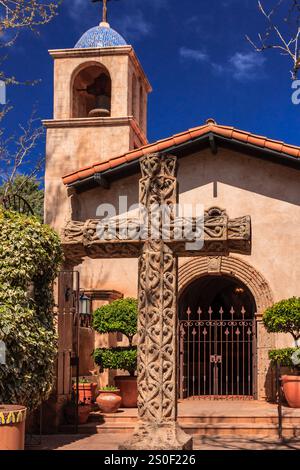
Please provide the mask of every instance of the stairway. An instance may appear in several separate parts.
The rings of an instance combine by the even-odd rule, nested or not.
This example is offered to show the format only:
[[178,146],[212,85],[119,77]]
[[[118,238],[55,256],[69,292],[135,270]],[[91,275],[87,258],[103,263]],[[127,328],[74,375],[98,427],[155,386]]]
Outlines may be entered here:
[[[278,418],[276,405],[260,402],[238,402],[218,401],[214,402],[202,400],[183,401],[179,406],[179,423],[186,433],[198,438],[209,436],[225,436],[232,437],[237,436],[250,438],[257,438],[278,439]],[[115,414],[103,414],[99,412],[91,413],[88,423],[79,427],[79,434],[110,433],[132,433],[137,423],[137,409],[124,409]],[[283,407],[283,436],[287,439],[300,437],[300,410]],[[74,427],[66,426],[61,426],[61,432],[68,433]]]

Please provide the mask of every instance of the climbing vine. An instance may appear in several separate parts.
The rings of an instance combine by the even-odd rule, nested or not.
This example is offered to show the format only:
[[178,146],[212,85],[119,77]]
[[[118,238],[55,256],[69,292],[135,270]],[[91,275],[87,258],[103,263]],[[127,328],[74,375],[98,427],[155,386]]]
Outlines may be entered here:
[[36,218],[0,210],[0,340],[6,344],[6,364],[0,364],[0,403],[13,403],[24,404],[30,409],[36,408],[49,394],[53,384],[54,365],[56,354],[56,336],[52,312],[53,302],[52,285],[62,261],[62,254],[59,237],[50,227],[42,224]]

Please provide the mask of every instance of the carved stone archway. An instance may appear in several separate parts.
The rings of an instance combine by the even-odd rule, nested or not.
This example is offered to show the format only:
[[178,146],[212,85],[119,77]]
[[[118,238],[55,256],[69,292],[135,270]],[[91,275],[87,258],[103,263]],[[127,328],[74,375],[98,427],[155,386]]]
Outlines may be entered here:
[[273,392],[273,387],[271,375],[269,372],[269,365],[268,352],[275,347],[274,336],[267,333],[262,322],[262,318],[264,311],[274,303],[272,291],[267,281],[262,274],[247,262],[235,256],[222,256],[218,257],[200,257],[191,259],[183,265],[179,267],[178,278],[178,283],[179,297],[188,286],[194,281],[202,276],[213,275],[224,275],[236,278],[245,284],[251,292],[255,300],[257,308],[256,316],[257,322],[257,359],[256,388],[256,395],[259,400],[264,400],[272,396]]

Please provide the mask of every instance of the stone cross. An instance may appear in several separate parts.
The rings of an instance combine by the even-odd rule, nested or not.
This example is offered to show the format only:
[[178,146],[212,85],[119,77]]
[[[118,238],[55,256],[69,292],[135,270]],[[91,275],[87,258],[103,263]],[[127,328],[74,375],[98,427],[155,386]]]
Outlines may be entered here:
[[[190,247],[191,240],[175,236],[176,228],[176,204],[178,199],[177,172],[177,159],[173,156],[158,153],[145,156],[140,161],[142,176],[140,183],[140,204],[146,208],[146,215],[148,222],[145,239],[135,236],[140,230],[136,221],[127,221],[132,238],[123,241],[121,223],[114,235],[113,239],[109,240],[110,222],[103,228],[107,236],[100,239],[98,230],[99,220],[91,220],[84,222],[69,222],[64,231],[63,245],[66,257],[76,263],[86,256],[93,258],[104,258],[139,257],[139,295],[138,346],[138,395],[139,423],[132,438],[120,447],[124,450],[186,450],[192,448],[192,439],[182,431],[177,422],[177,292],[178,256],[221,256],[230,252],[249,253],[251,246],[251,220],[248,216],[230,220],[224,210],[213,208],[204,213],[204,247],[198,252]],[[152,212],[156,206],[169,207],[170,231],[168,239],[163,236],[163,219]],[[153,222],[156,227],[159,236],[153,236]]]

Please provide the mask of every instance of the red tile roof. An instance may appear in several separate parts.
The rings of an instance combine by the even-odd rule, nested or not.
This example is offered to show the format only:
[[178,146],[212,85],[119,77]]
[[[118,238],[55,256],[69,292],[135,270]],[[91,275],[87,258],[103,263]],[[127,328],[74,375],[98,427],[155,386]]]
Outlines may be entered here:
[[270,150],[293,157],[300,158],[300,147],[289,145],[282,142],[269,139],[265,137],[252,134],[248,132],[236,129],[232,127],[217,125],[213,119],[209,119],[206,124],[186,131],[165,139],[146,145],[122,155],[100,163],[97,163],[79,170],[63,177],[63,184],[68,185],[73,184],[78,181],[83,180],[94,175],[119,166],[123,164],[137,160],[144,155],[155,152],[159,152],[178,145],[190,142],[202,136],[212,133],[218,136],[223,137],[247,144],[251,144],[257,147]]

